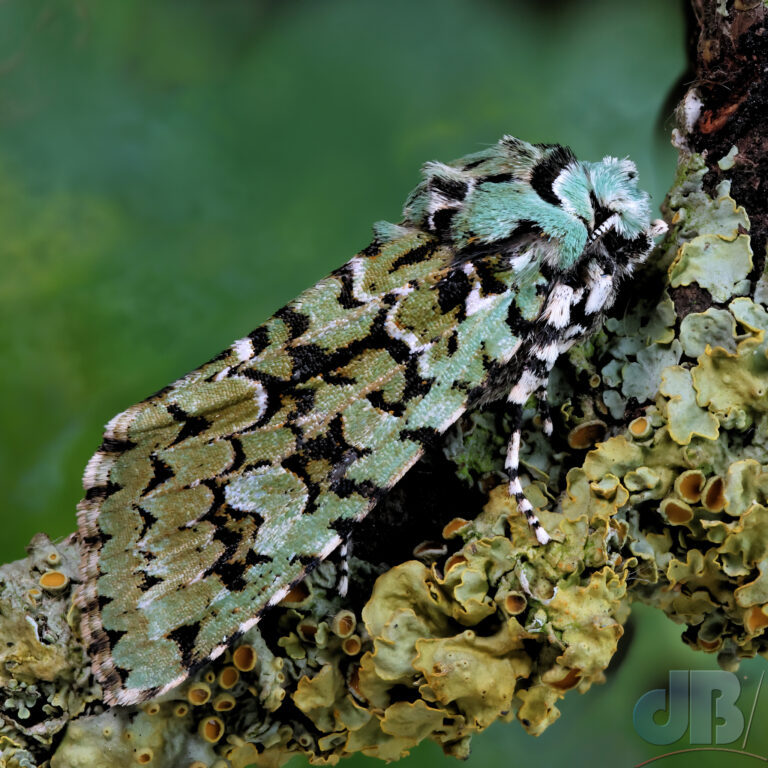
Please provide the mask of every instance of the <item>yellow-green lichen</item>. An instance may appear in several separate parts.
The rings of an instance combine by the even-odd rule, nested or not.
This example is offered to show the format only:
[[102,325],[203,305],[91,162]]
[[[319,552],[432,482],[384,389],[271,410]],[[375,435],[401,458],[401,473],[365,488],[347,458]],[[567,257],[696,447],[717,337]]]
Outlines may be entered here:
[[[703,189],[702,181],[707,172],[706,164],[700,156],[692,156],[687,166],[680,168],[688,176],[672,189],[668,197],[669,208],[674,212],[672,222],[678,233],[677,241],[689,241],[702,234],[715,235],[727,241],[734,241],[742,230],[749,231],[750,223],[746,210],[730,196],[730,184],[726,180],[718,186],[714,198],[709,196]],[[676,240],[669,239],[674,244]]]
[[697,404],[697,392],[694,386],[690,370],[679,366],[672,366],[664,370],[661,375],[660,393],[668,398],[667,407],[667,422],[670,435],[674,441],[682,445],[687,445],[695,435],[715,441],[719,433],[719,422],[715,415]]
[[736,328],[735,319],[732,313],[723,309],[711,308],[702,313],[692,313],[686,316],[681,323],[680,336],[685,355],[691,358],[696,358],[705,353],[707,346],[713,347],[720,347],[730,352],[736,352]]
[[745,295],[749,290],[750,284],[747,278],[753,266],[752,253],[749,236],[740,234],[731,240],[727,235],[708,233],[697,236],[681,246],[669,270],[670,287],[686,286],[695,283],[709,291],[715,301],[721,303],[732,297]]
[[[756,423],[764,424],[768,378],[764,337],[768,327],[768,313],[749,299],[737,299],[728,306],[733,321],[723,325],[733,330],[733,350],[706,347],[691,370],[676,365],[663,371],[659,406],[668,423],[646,445],[632,447],[623,437],[605,442],[588,457],[585,468],[595,484],[610,467],[630,492],[639,488],[638,476],[650,467],[674,471],[676,478],[671,487],[664,482],[656,534],[649,525],[641,532],[632,521],[635,509],[652,501],[651,497],[636,498],[628,520],[633,527],[632,553],[653,563],[652,577],[638,583],[635,591],[641,598],[661,607],[674,619],[689,624],[686,641],[704,650],[718,651],[726,662],[740,656],[748,656],[765,648],[762,637],[766,625],[754,609],[768,602],[767,521],[765,503],[768,496],[768,455],[753,443],[751,450],[761,457],[744,459],[744,434]],[[667,536],[663,525],[687,527],[686,537]],[[712,635],[714,626],[720,627],[716,638]],[[699,642],[698,628],[706,629]]]
[[718,160],[718,167],[723,171],[732,169],[735,164],[735,159],[738,153],[738,147],[734,144],[727,154]]

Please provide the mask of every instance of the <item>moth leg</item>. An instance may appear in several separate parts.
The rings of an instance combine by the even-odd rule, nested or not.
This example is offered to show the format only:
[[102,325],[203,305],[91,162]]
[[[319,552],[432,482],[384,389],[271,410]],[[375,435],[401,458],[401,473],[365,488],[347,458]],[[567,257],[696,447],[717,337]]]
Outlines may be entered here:
[[509,494],[515,498],[518,509],[524,516],[541,544],[546,544],[551,538],[541,525],[530,502],[524,495],[519,478],[519,460],[522,425],[522,403],[512,401],[510,405],[510,416],[512,427],[508,445],[505,466],[509,481]]
[[340,557],[339,574],[337,590],[341,597],[346,597],[349,585],[349,559],[351,555],[352,545],[351,539],[347,538],[341,543],[339,551]]
[[548,392],[546,386],[542,386],[536,393],[537,405],[542,424],[542,431],[547,436],[551,436],[553,432],[553,425],[550,406],[548,399]]

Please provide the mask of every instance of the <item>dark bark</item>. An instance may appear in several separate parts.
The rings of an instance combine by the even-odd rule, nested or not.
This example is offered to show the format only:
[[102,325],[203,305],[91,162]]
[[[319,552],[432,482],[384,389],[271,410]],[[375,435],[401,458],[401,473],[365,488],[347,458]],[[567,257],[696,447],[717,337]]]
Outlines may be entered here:
[[[720,4],[709,0],[691,0],[699,29],[696,45],[696,80],[693,86],[702,100],[701,115],[689,134],[690,147],[696,152],[705,154],[709,172],[705,178],[704,187],[710,194],[724,178],[731,179],[731,195],[749,211],[753,247],[756,257],[756,275],[764,269],[768,224],[768,35],[766,29],[767,6],[760,0],[727,0],[728,15],[724,17],[718,10]],[[732,170],[722,171],[716,162],[730,151],[732,146],[738,147],[737,164]]]

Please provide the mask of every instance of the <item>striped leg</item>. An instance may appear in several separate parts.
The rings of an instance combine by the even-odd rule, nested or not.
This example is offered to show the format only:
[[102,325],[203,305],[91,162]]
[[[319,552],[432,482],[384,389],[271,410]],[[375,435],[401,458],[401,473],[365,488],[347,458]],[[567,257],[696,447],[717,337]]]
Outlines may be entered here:
[[349,560],[352,546],[351,541],[348,537],[342,543],[339,550],[340,558],[339,574],[337,590],[341,597],[346,597],[349,585]]
[[550,536],[541,525],[528,499],[524,496],[519,478],[519,459],[522,422],[522,403],[512,402],[510,411],[512,426],[512,430],[508,445],[505,467],[509,478],[509,494],[515,498],[520,513],[524,515],[539,542],[544,545],[550,540]]
[[538,409],[542,424],[542,431],[547,436],[551,436],[553,432],[553,425],[550,408],[548,400],[548,394],[547,387],[543,386],[536,393]]

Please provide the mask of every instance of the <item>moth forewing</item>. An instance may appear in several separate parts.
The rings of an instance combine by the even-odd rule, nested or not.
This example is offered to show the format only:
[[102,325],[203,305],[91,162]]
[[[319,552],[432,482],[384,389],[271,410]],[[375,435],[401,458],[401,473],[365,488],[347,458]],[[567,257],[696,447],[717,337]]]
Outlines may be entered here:
[[531,395],[543,392],[556,357],[597,326],[620,282],[646,255],[661,225],[649,221],[647,196],[637,188],[630,161],[579,163],[568,149],[505,137],[495,146],[449,164],[425,165],[425,179],[408,198],[401,225],[377,223],[373,244],[207,364],[109,421],[102,446],[85,469],[86,498],[79,504],[82,584],[78,594],[83,637],[108,702],[130,705],[173,688],[198,667],[218,655],[294,585],[310,567],[337,548],[351,525],[360,520],[464,411],[502,397],[509,401],[513,425],[506,464],[511,492],[542,544],[548,541],[518,479],[521,408]]

